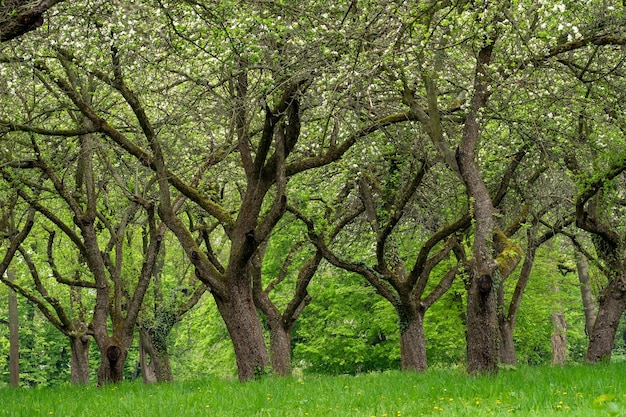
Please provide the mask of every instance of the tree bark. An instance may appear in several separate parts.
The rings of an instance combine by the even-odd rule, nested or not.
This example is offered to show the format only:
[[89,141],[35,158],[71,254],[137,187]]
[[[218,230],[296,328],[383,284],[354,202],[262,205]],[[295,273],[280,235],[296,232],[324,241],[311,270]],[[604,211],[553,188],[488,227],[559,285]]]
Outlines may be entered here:
[[[141,366],[144,383],[163,382],[169,382],[173,381],[173,376],[167,350],[166,340],[168,332],[163,338],[153,330],[142,327],[140,329],[140,340]],[[148,355],[150,360],[148,363]]]
[[474,84],[475,92],[472,98],[470,110],[466,118],[460,145],[456,153],[456,161],[469,198],[472,204],[475,227],[473,247],[473,258],[469,265],[469,282],[467,308],[467,357],[468,373],[496,372],[500,356],[500,339],[497,312],[497,289],[500,284],[497,269],[497,263],[493,256],[493,243],[495,227],[493,204],[475,159],[475,155],[479,134],[479,126],[478,113],[485,105],[489,96],[489,81],[486,74],[488,65],[491,61],[494,40],[489,40],[487,44],[481,49],[477,57]]
[[[10,375],[10,385],[13,387],[19,387],[19,314],[16,294],[10,287],[8,291],[9,339],[10,345],[9,361]],[[13,282],[15,278],[15,272],[11,267],[7,271],[8,281]]]
[[55,4],[63,0],[41,0],[37,1],[27,0],[5,0],[0,3],[0,42],[4,42],[18,37],[43,25],[44,21],[43,17],[43,13]]
[[291,375],[292,368],[291,363],[291,328],[286,328],[279,323],[275,323],[274,325],[270,325],[270,354],[272,370],[275,375],[286,377]]
[[101,359],[98,371],[98,386],[102,386],[111,383],[117,383],[123,381],[123,371],[128,351],[128,347],[124,348],[112,341],[110,343],[99,346],[100,348]]
[[500,323],[501,347],[500,346],[501,356],[501,363],[508,365],[517,365],[516,350],[515,350],[513,334],[514,334],[514,323],[507,320]]
[[494,283],[492,277],[486,273],[472,280],[468,294],[467,317],[467,357],[469,373],[489,373],[496,372],[500,354],[500,339],[497,316],[495,291],[493,289]]
[[557,311],[553,311],[552,314],[553,332],[551,336],[552,358],[551,362],[553,366],[556,365],[561,366],[565,364],[567,357],[567,340],[566,335],[567,327],[564,313],[561,308]]
[[268,356],[263,334],[262,326],[254,304],[250,280],[240,277],[228,280],[228,298],[224,299],[213,293],[219,312],[225,323],[233,345],[238,371],[239,380],[243,382],[259,376],[259,372],[264,372],[265,367],[269,364]]
[[599,301],[599,307],[597,317],[593,327],[587,352],[584,361],[592,363],[610,360],[613,346],[620,319],[626,307],[626,275],[622,275],[612,280],[603,291]]
[[85,334],[78,336],[69,336],[71,355],[71,383],[77,385],[87,385],[90,381],[90,371],[89,358],[90,338]]
[[423,321],[425,312],[418,309],[414,313],[408,314],[400,314],[400,341],[401,369],[408,371],[423,371],[427,370],[426,342]]
[[523,294],[528,283],[534,262],[536,252],[538,245],[532,239],[529,230],[528,235],[529,242],[527,246],[525,257],[516,285],[515,289],[511,297],[508,309],[505,315],[504,308],[504,293],[503,288],[499,288],[498,293],[499,305],[499,322],[501,342],[501,362],[508,365],[517,365],[517,361],[514,340],[514,333],[517,317]]
[[597,311],[597,307],[594,295],[593,294],[589,280],[589,272],[587,258],[581,254],[577,254],[576,259],[576,263],[579,281],[581,285],[581,295],[584,309],[585,319],[585,331],[589,338],[591,334],[596,320]]
[[149,335],[146,329],[142,328],[140,330],[140,340],[139,344],[140,354],[140,366],[142,377],[144,384],[149,384],[158,382],[157,380],[154,361],[149,361],[148,357],[151,356],[149,352],[154,349],[149,339]]

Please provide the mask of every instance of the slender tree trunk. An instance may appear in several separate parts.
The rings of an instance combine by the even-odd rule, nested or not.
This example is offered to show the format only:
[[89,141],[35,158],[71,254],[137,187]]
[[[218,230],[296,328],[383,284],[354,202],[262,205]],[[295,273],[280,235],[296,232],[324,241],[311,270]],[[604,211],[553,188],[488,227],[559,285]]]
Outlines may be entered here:
[[501,363],[508,365],[517,365],[516,351],[515,350],[513,335],[514,331],[514,325],[510,321],[506,320],[500,323],[500,327],[501,343],[500,349],[501,355]]
[[[140,328],[141,366],[144,383],[161,382],[169,382],[174,381],[168,354],[166,341],[167,335],[159,335],[147,328]],[[148,355],[150,360],[148,363]]]
[[591,335],[596,318],[597,305],[591,287],[589,280],[589,272],[587,258],[579,253],[576,260],[577,262],[577,269],[579,281],[581,285],[581,295],[584,309],[585,319],[585,330],[588,337]]
[[599,301],[599,307],[597,317],[593,327],[587,352],[584,361],[593,363],[605,360],[610,360],[615,337],[621,316],[626,308],[626,275],[620,275],[619,277],[612,280],[603,291]]
[[228,299],[223,299],[213,293],[218,309],[225,323],[233,345],[240,381],[244,382],[255,378],[259,372],[263,372],[269,361],[261,323],[253,301],[251,282],[241,278],[228,279]]
[[566,335],[567,327],[564,313],[561,308],[557,311],[553,311],[552,314],[553,332],[551,336],[552,357],[551,364],[561,366],[565,364],[567,357],[567,342]]
[[149,335],[147,330],[143,328],[140,328],[140,341],[139,345],[140,353],[140,366],[142,377],[144,384],[149,384],[157,382],[157,380],[154,361],[149,361],[148,357],[152,356],[148,352],[155,349],[151,346],[151,342],[149,339]]
[[275,323],[274,325],[270,325],[270,356],[272,369],[275,375],[286,377],[291,375],[291,328],[286,328],[280,323]]
[[81,335],[79,336],[70,336],[71,364],[71,383],[77,385],[85,385],[89,384],[90,380],[89,351],[90,343],[91,339],[85,335]]
[[[17,298],[15,293],[10,287],[8,291],[9,339],[10,344],[9,357],[10,379],[10,385],[13,387],[19,387],[19,322]],[[15,271],[11,268],[7,270],[8,280],[12,282],[15,278]]]
[[423,322],[424,312],[419,310],[413,314],[405,315],[406,319],[400,319],[400,341],[401,369],[411,371],[423,371],[427,370],[427,360],[425,335]]
[[[515,347],[513,339],[517,315],[525,289],[529,280],[534,262],[537,246],[534,242],[529,242],[526,252],[525,258],[513,293],[509,305],[508,310],[505,315],[504,296],[503,288],[498,288],[499,311],[499,321],[501,340],[501,362],[508,365],[517,365],[517,361]],[[528,239],[532,241],[529,231]]]

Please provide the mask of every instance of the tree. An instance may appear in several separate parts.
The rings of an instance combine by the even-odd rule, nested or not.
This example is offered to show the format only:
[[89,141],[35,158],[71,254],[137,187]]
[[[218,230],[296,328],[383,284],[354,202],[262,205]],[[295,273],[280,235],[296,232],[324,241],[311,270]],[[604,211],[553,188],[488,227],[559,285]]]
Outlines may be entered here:
[[273,274],[272,279],[267,286],[263,286],[262,271],[264,262],[265,256],[277,256],[277,253],[268,251],[267,244],[262,247],[257,255],[252,261],[251,265],[253,284],[253,292],[255,304],[265,316],[265,320],[270,332],[270,360],[273,373],[282,376],[291,376],[291,358],[292,340],[291,335],[294,324],[304,309],[312,300],[307,288],[314,275],[317,271],[320,263],[323,258],[320,252],[316,252],[305,260],[298,270],[295,287],[291,292],[291,299],[285,304],[282,313],[277,303],[270,298],[270,294],[277,291],[277,287],[285,281],[292,258],[301,247],[297,243],[290,248],[286,258],[278,273]]
[[[511,98],[536,86],[529,82],[541,67],[552,68],[552,62],[566,62],[569,54],[588,58],[594,49],[622,43],[618,19],[608,19],[611,24],[599,24],[596,12],[585,13],[577,5],[517,3],[516,9],[510,4],[481,3],[463,3],[456,7],[441,1],[424,6],[411,27],[420,47],[413,48],[408,55],[416,61],[397,66],[404,89],[404,101],[419,115],[422,125],[452,171],[458,173],[465,186],[472,208],[471,212],[474,223],[473,255],[468,266],[470,281],[468,297],[468,369],[473,372],[496,371],[499,358],[496,291],[501,282],[498,259],[498,225],[496,207],[488,192],[487,181],[490,175],[480,154],[495,145],[483,138],[502,125],[497,112],[499,103],[512,107]],[[457,140],[444,133],[439,102],[446,100],[450,104],[453,91],[467,91],[467,103],[460,107],[465,111],[454,134]],[[566,12],[575,22],[566,27],[553,18],[555,12]],[[421,80],[417,83],[407,76],[408,68],[415,68]],[[524,85],[524,89],[510,89],[517,84]],[[539,85],[533,96],[544,87]],[[456,99],[449,108],[455,109]]]
[[[253,301],[250,262],[284,212],[286,179],[303,171],[326,165],[340,158],[356,140],[386,125],[407,120],[404,114],[382,117],[353,133],[352,125],[322,136],[321,145],[313,156],[298,150],[304,110],[301,103],[308,91],[326,91],[326,84],[343,84],[343,78],[336,75],[340,60],[351,60],[348,41],[334,39],[336,32],[328,26],[320,36],[314,36],[315,44],[326,46],[320,50],[302,52],[313,32],[293,31],[293,23],[299,15],[283,8],[250,7],[250,16],[241,16],[233,5],[222,4],[218,15],[205,5],[193,4],[162,7],[164,17],[143,33],[165,34],[171,42],[164,46],[186,45],[186,49],[156,49],[150,52],[167,56],[176,62],[164,69],[155,62],[150,69],[167,91],[169,98],[190,111],[171,114],[173,106],[157,109],[152,104],[156,93],[148,85],[155,82],[131,70],[141,57],[133,51],[130,33],[116,29],[118,15],[100,17],[106,25],[114,25],[114,31],[95,33],[106,43],[113,42],[113,47],[97,57],[99,68],[93,65],[94,57],[84,57],[85,49],[68,51],[55,47],[56,58],[49,59],[49,65],[38,62],[37,67],[90,123],[88,130],[101,132],[119,147],[156,172],[159,183],[159,214],[184,248],[200,279],[208,286],[230,331],[242,380],[251,379],[258,368],[262,369],[269,363],[262,331]],[[225,260],[214,257],[212,247],[200,248],[189,225],[182,222],[173,203],[173,192],[183,196],[198,209],[199,217],[209,216],[220,224],[213,236],[222,241],[227,238],[230,248]],[[123,125],[108,117],[110,109],[86,98],[71,81],[70,73],[86,73],[121,104],[119,114],[133,113],[132,132],[141,132],[141,138],[124,133]],[[198,28],[220,28],[211,40],[213,49],[209,51],[188,36]],[[332,120],[333,104],[324,103],[311,117],[311,132],[324,131],[316,116],[325,112],[324,118]],[[332,15],[336,28],[346,24],[341,33],[352,38],[344,8],[335,7]],[[216,115],[209,129],[221,135],[219,142],[201,132],[206,121],[202,113]],[[180,165],[176,155],[203,157],[196,167]],[[186,137],[197,138],[197,145],[184,149],[171,145]],[[227,176],[208,177],[208,173],[220,170],[241,174],[231,184]],[[306,56],[308,60],[290,67],[285,60],[290,56]],[[267,37],[270,22],[285,43]],[[139,21],[149,8],[127,10]],[[313,16],[324,6],[312,2],[308,15]],[[54,71],[59,62],[68,70],[65,74]],[[215,64],[203,71],[202,59]],[[260,59],[266,60],[269,71],[257,64]],[[179,25],[180,16],[186,16],[187,25]],[[244,33],[256,34],[242,43]],[[216,95],[217,100],[206,101],[207,94]],[[337,99],[348,100],[350,95],[343,93]],[[146,147],[139,146],[134,139],[147,143]],[[368,76],[366,71],[358,77],[364,79]],[[320,74],[310,68],[324,69]]]
[[[137,318],[144,296],[152,275],[163,232],[157,229],[153,208],[138,196],[137,202],[129,202],[128,197],[132,192],[115,203],[127,202],[126,207],[117,206],[113,212],[109,206],[109,200],[120,196],[109,196],[107,192],[108,181],[103,177],[96,180],[98,173],[94,164],[96,149],[93,135],[81,134],[76,142],[76,165],[58,163],[55,148],[42,149],[34,137],[30,142],[31,148],[10,156],[2,168],[3,177],[15,188],[18,195],[63,233],[78,250],[94,280],[64,280],[56,270],[52,248],[55,233],[50,233],[48,252],[48,261],[58,281],[95,289],[96,299],[92,317],[87,328],[69,318],[56,298],[49,295],[37,273],[37,268],[26,251],[20,251],[28,264],[36,287],[43,300],[38,302],[34,296],[29,296],[56,326],[70,337],[73,355],[77,365],[82,364],[81,382],[88,381],[87,357],[89,344],[85,338],[86,334],[93,335],[100,349],[101,360],[98,376],[98,384],[121,381],[125,357],[132,341]],[[131,240],[132,234],[131,223],[137,218],[142,201],[145,205],[147,216],[145,228],[146,242],[142,268],[135,283],[123,277],[130,272],[124,270],[124,238]],[[105,245],[101,247],[99,232],[106,229],[110,235]],[[41,183],[30,182],[30,170],[38,170]],[[63,173],[69,168],[74,168],[74,177],[67,178]],[[51,198],[47,202],[44,196],[54,190]],[[110,336],[108,323],[109,317],[113,325]],[[100,154],[106,167],[108,156]],[[49,306],[59,315],[56,319]],[[120,181],[120,177],[113,174],[114,179]],[[74,225],[79,229],[80,233],[75,232]],[[71,153],[65,157],[73,158]]]
[[[138,322],[140,341],[141,365],[143,379],[145,383],[158,382],[171,382],[173,378],[168,349],[168,339],[175,325],[181,322],[185,314],[195,307],[206,291],[207,287],[196,279],[194,272],[189,263],[176,261],[174,256],[166,256],[166,247],[164,246],[160,254],[153,276],[152,289],[143,300],[142,312]],[[173,244],[168,247],[177,248]]]
[[[420,248],[412,239],[404,239],[399,236],[427,221],[412,206],[424,206],[424,214],[436,211],[424,201],[416,200],[416,196],[425,182],[432,164],[427,161],[412,161],[408,155],[387,161],[391,167],[380,180],[371,175],[362,174],[358,180],[341,190],[332,210],[326,209],[326,213],[333,213],[336,218],[327,215],[323,222],[331,226],[327,234],[305,215],[294,210],[307,225],[311,239],[321,253],[331,264],[364,277],[380,296],[389,301],[397,313],[400,332],[401,368],[407,370],[425,370],[427,366],[423,319],[428,308],[442,296],[451,285],[457,273],[458,265],[455,261],[441,274],[437,283],[428,287],[431,273],[454,252],[458,261],[463,261],[464,254],[455,235],[469,227],[469,216],[454,213],[454,207],[437,207],[441,210],[450,210],[452,220],[439,219],[434,231],[420,230],[425,236]],[[351,255],[337,254],[346,250],[329,248],[340,232],[347,234],[351,245],[356,241],[360,247],[375,247],[374,255],[361,250]],[[352,226],[358,216],[364,216],[360,228]],[[435,174],[427,186],[437,188]],[[367,236],[371,241],[356,238],[356,236]],[[374,163],[369,172],[375,173]],[[371,228],[371,234],[366,230],[363,226]],[[459,216],[455,221],[453,214]],[[403,171],[400,164],[406,167]]]
[[[9,357],[10,377],[10,385],[14,387],[19,387],[19,321],[17,300],[17,296],[13,290],[9,290],[8,297],[9,332],[10,351]],[[15,278],[15,272],[12,268],[7,271],[7,277],[8,281],[13,282]]]

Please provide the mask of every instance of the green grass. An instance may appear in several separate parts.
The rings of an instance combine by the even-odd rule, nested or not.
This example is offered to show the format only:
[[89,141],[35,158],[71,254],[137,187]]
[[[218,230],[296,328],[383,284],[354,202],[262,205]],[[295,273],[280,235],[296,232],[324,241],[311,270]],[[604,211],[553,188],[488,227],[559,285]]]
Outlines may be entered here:
[[94,387],[64,387],[33,389],[0,389],[0,416],[148,416],[152,417],[193,416],[354,416],[376,417],[529,415],[538,416],[626,416],[626,363],[608,365],[574,366],[563,368],[539,367],[522,367],[516,370],[504,370],[494,377],[484,376],[470,377],[457,370],[433,370],[422,374],[391,372],[354,376],[287,378],[269,378],[245,384],[218,378],[147,386],[134,382],[98,389]]

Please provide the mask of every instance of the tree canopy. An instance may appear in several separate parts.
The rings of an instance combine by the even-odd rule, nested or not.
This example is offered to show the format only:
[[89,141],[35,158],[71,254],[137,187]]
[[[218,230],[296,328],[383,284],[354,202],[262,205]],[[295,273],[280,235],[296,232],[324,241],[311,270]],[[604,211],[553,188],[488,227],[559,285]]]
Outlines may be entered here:
[[[516,364],[516,324],[538,255],[545,246],[558,245],[571,260],[558,260],[563,267],[584,259],[605,278],[596,284],[597,314],[590,327],[586,361],[609,359],[626,305],[626,249],[623,233],[624,169],[623,108],[626,6],[603,0],[584,2],[558,0],[464,1],[354,1],[344,5],[315,1],[57,1],[4,1],[0,10],[0,188],[2,192],[2,280],[34,305],[71,342],[73,366],[88,368],[90,339],[99,347],[98,383],[120,381],[139,326],[144,378],[171,379],[167,345],[170,334],[196,304],[213,302],[231,342],[239,377],[243,382],[266,372],[290,375],[293,352],[318,352],[293,346],[311,338],[311,330],[298,327],[301,319],[323,320],[313,289],[327,278],[335,285],[352,285],[356,273],[369,296],[379,299],[367,307],[395,317],[395,330],[382,320],[366,338],[373,347],[393,338],[399,345],[399,367],[419,371],[427,368],[428,322],[444,314],[438,303],[452,303],[462,310],[456,317],[465,330],[465,358],[469,372],[496,372],[501,363]],[[559,297],[561,284],[552,271],[539,279]],[[3,274],[11,267],[19,270],[19,279],[10,282]],[[348,301],[341,301],[339,310],[350,323]],[[556,328],[566,313],[551,311]],[[341,294],[322,285],[324,294]]]

